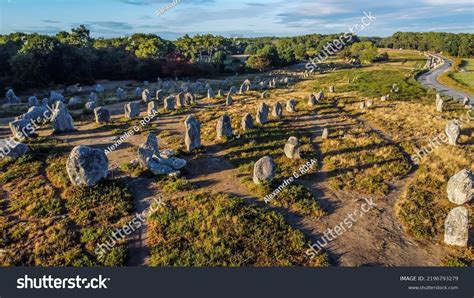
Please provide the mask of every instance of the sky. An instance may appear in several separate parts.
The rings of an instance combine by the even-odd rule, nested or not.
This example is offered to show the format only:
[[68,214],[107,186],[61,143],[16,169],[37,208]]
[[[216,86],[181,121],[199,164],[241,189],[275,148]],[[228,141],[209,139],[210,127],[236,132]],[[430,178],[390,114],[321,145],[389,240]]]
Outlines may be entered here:
[[[420,32],[431,31],[459,33],[463,32],[474,33],[474,0],[385,0],[381,1],[353,0],[286,0],[250,0],[246,1],[230,0],[173,0],[144,0],[0,0],[0,34],[15,32],[54,34],[60,31],[67,31],[82,24],[89,28],[93,37],[105,37],[124,36],[139,32],[146,33],[154,33],[166,39],[174,39],[185,34],[192,35],[206,33],[218,34],[228,37],[289,36],[317,33],[323,34],[349,32],[351,27],[359,36],[388,36],[398,31]],[[365,12],[373,17],[370,25],[358,30],[354,29],[356,24],[360,24]],[[367,17],[364,21],[368,23]],[[161,14],[156,13],[161,10]]]

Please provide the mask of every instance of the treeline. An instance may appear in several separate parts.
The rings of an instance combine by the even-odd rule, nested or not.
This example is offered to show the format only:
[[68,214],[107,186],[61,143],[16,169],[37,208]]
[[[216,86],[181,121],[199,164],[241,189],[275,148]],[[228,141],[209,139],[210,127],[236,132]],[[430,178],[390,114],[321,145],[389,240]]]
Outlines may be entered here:
[[397,49],[401,48],[406,49],[411,49],[425,51],[443,52],[456,57],[474,57],[474,34],[464,33],[455,34],[453,33],[427,32],[422,33],[410,32],[397,32],[390,37],[384,38],[380,41],[380,46]]
[[[210,34],[190,36],[186,35],[174,41],[165,40],[154,34],[134,34],[128,37],[106,38],[92,38],[88,29],[82,25],[68,32],[60,32],[53,36],[35,34],[15,33],[0,36],[0,88],[13,87],[17,89],[54,86],[59,84],[68,85],[77,83],[88,84],[100,79],[126,79],[151,80],[157,77],[191,77],[209,75],[225,72],[242,72],[254,69],[258,70],[288,65],[316,57],[327,50],[327,46],[333,44],[343,34],[333,34],[329,35],[313,34],[293,37],[227,38]],[[335,54],[363,62],[370,62],[385,58],[377,54],[375,45],[393,48],[403,48],[446,52],[454,56],[474,56],[473,34],[429,33],[397,33],[388,38],[359,38],[350,34],[349,42]]]
[[[154,34],[134,34],[128,37],[106,38],[92,38],[88,29],[82,25],[68,32],[60,32],[53,36],[35,34],[15,33],[0,36],[0,83],[3,88],[12,87],[19,89],[54,86],[59,84],[68,85],[77,83],[88,84],[100,79],[128,79],[149,80],[158,77],[191,77],[226,72],[242,72],[252,69],[260,69],[288,65],[317,55],[327,43],[337,39],[339,35],[324,35],[316,34],[284,38],[269,37],[255,38],[227,38],[210,34],[191,36],[186,35],[173,42],[165,40]],[[233,55],[250,55],[248,61],[246,56],[241,60]],[[239,67],[225,68],[229,63]],[[354,42],[358,40],[354,35]]]

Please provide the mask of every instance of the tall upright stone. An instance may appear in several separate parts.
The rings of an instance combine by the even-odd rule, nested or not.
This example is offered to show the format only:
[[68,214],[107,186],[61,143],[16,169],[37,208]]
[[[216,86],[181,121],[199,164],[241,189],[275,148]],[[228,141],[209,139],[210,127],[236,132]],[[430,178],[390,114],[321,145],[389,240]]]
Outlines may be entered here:
[[226,98],[226,105],[228,106],[232,105],[233,101],[233,99],[231,95],[229,93]]
[[101,123],[106,123],[110,122],[111,116],[111,115],[110,111],[106,108],[102,107],[99,107],[94,109],[94,112],[96,123],[103,124]]
[[312,106],[316,105],[317,102],[316,97],[312,92],[310,95],[309,93],[308,103],[306,103],[310,106]]
[[296,108],[297,102],[295,99],[291,99],[287,101],[286,107],[286,111],[289,112],[296,112]]
[[175,109],[175,98],[173,96],[169,96],[164,99],[164,109],[168,111],[171,111]]
[[146,103],[147,103],[152,100],[151,95],[149,89],[144,89],[141,94],[142,100]]
[[185,105],[184,94],[183,92],[179,92],[176,96],[175,99],[176,107],[179,108],[184,107]]
[[451,210],[445,220],[445,225],[444,242],[448,245],[458,246],[462,247],[466,247],[468,243],[468,230],[469,226],[468,213],[468,208],[462,207],[457,207]]
[[446,134],[448,138],[448,143],[451,145],[455,146],[458,144],[458,140],[461,133],[461,129],[457,120],[452,120],[448,122],[445,129]]
[[131,119],[138,117],[140,113],[139,104],[138,102],[131,102],[126,104],[125,103],[124,109],[125,117]]
[[52,128],[54,132],[58,133],[62,132],[73,131],[75,130],[74,122],[72,117],[64,105],[63,102],[59,101],[57,102],[56,102],[51,121]]
[[263,102],[261,103],[260,103],[257,110],[256,119],[257,123],[262,124],[266,124],[264,123],[268,122],[268,117],[269,109],[267,104]]
[[7,103],[12,104],[19,104],[20,102],[20,98],[16,96],[14,91],[13,89],[9,89],[6,93],[5,98],[6,96]]
[[241,123],[241,127],[243,131],[246,131],[252,129],[254,127],[252,115],[250,113],[246,113],[242,119]]
[[282,116],[282,106],[279,102],[275,102],[273,105],[272,110],[272,116],[276,118],[281,118]]
[[186,131],[185,132],[185,143],[187,151],[191,152],[193,150],[201,147],[201,133],[200,131],[201,127],[200,122],[193,116],[195,115],[190,115],[185,119],[185,123],[184,121]]
[[230,117],[226,114],[225,114],[219,118],[216,129],[217,135],[218,138],[221,139],[229,137],[232,137],[233,133],[232,130],[231,121]]
[[300,143],[298,139],[296,137],[292,136],[291,136],[286,143],[284,148],[284,152],[287,157],[291,159],[299,159],[301,158],[300,153]]
[[156,115],[158,113],[159,105],[157,101],[151,101],[148,103],[147,110],[147,114],[150,115]]

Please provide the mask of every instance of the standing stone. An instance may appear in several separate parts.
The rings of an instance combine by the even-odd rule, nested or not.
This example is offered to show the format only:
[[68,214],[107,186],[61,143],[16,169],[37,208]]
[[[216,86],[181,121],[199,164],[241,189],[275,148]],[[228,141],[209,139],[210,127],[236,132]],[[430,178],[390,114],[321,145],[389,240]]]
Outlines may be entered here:
[[173,96],[169,96],[164,99],[164,106],[165,110],[170,111],[175,109],[175,98]]
[[452,120],[448,122],[445,129],[446,134],[448,137],[448,143],[451,145],[456,146],[458,142],[459,137],[461,132],[461,129],[457,121],[456,120]]
[[450,211],[445,221],[445,227],[444,240],[445,244],[455,246],[466,247],[468,243],[468,224],[469,226],[468,217],[468,209],[464,207],[456,207]]
[[272,115],[273,117],[278,118],[282,117],[282,106],[279,102],[275,102],[273,105],[272,110]]
[[316,95],[316,101],[318,102],[324,99],[324,93],[325,92],[321,91]]
[[125,116],[126,117],[130,119],[132,119],[139,116],[140,112],[139,107],[139,103],[137,102],[132,102],[125,104],[124,108]]
[[299,159],[301,158],[300,153],[300,145],[299,140],[295,137],[291,136],[288,140],[284,147],[284,151],[286,156],[291,159]]
[[116,90],[116,97],[120,100],[124,100],[125,98],[125,93],[123,89],[119,87]]
[[269,96],[269,92],[267,91],[265,91],[261,94],[261,98],[264,99],[268,98]]
[[191,105],[195,103],[196,99],[195,95],[193,93],[189,92],[187,92],[184,97],[184,101],[186,105]]
[[191,152],[192,151],[197,148],[201,147],[201,133],[200,131],[201,127],[200,122],[193,116],[195,115],[189,115],[184,122],[186,131],[185,134],[185,143],[187,151]]
[[105,91],[105,89],[101,84],[97,84],[95,90],[97,93],[100,93]]
[[96,102],[94,101],[90,101],[85,104],[85,108],[86,110],[93,111],[97,106]]
[[291,99],[287,101],[286,107],[286,111],[289,112],[296,112],[296,108],[297,102],[295,99]]
[[262,124],[266,124],[264,123],[268,122],[268,117],[269,109],[267,104],[262,102],[262,103],[259,104],[256,116],[256,119],[257,123]]
[[25,144],[16,141],[11,137],[8,139],[4,139],[0,140],[0,160],[1,160],[5,157],[9,157],[15,159],[25,154],[30,150],[28,146]]
[[241,95],[245,93],[246,85],[244,84],[242,84],[239,90],[239,94]]
[[144,89],[141,94],[142,100],[146,103],[152,100],[149,89]]
[[181,92],[177,94],[175,98],[176,107],[180,108],[183,107],[184,107],[185,103],[184,97],[184,93],[182,92]]
[[39,102],[37,97],[35,96],[30,96],[28,99],[28,107],[39,106]]
[[164,95],[164,91],[160,89],[161,90],[157,90],[156,92],[156,96],[155,94],[156,98],[154,98],[158,101],[162,100]]
[[467,106],[470,105],[470,101],[469,98],[465,97],[464,98],[462,104],[463,102],[463,106]]
[[242,119],[241,124],[242,130],[245,131],[252,129],[254,127],[253,120],[253,119],[250,113],[246,113]]
[[329,86],[329,91],[330,93],[334,93],[335,91],[335,87],[333,86]]
[[77,106],[82,104],[82,100],[80,98],[76,97],[72,97],[69,101],[68,103],[68,107],[77,107]]
[[147,166],[148,159],[154,158],[152,157],[155,156],[160,156],[159,148],[158,145],[158,141],[155,134],[150,133],[149,135],[148,133],[145,143],[141,144],[138,149],[138,161],[141,166],[146,168]]
[[54,132],[61,132],[74,131],[75,129],[73,119],[64,105],[63,102],[59,101],[56,104],[55,109],[54,109],[51,121],[52,127]]
[[389,95],[385,95],[380,98],[381,101],[385,101],[389,100]]
[[327,139],[328,137],[328,129],[326,128],[324,128],[322,132],[322,139]]
[[6,93],[5,98],[6,96],[7,103],[12,104],[16,104],[20,103],[20,101],[19,97],[16,96],[13,89],[9,89]]
[[158,113],[159,106],[157,101],[152,101],[148,103],[147,110],[147,114],[150,115],[154,115]]
[[462,204],[470,202],[474,197],[474,175],[467,169],[463,169],[450,178],[448,182],[447,189],[448,197],[449,201],[458,205],[462,205]]
[[35,125],[47,123],[50,119],[52,115],[51,114],[51,110],[45,107],[41,106],[33,106],[28,109],[27,113],[23,114],[21,117],[26,120]]
[[308,104],[309,106],[313,106],[316,105],[317,101],[316,96],[314,94],[310,94],[308,100]]
[[136,97],[140,97],[142,92],[141,88],[140,87],[136,87],[135,90],[135,95]]
[[105,151],[81,145],[73,148],[66,162],[66,169],[71,183],[78,186],[92,186],[96,184],[101,180],[107,177],[108,173],[108,160]]
[[234,86],[233,85],[230,89],[228,94],[231,95],[235,95],[236,93],[236,87]]
[[232,105],[233,101],[233,99],[231,95],[230,96],[230,92],[227,96],[226,101],[226,105],[228,106]]
[[439,94],[439,92],[436,96],[436,108],[437,112],[443,112],[444,106],[444,102],[443,100]]
[[218,98],[219,97],[223,97],[224,95],[223,91],[220,89],[219,89],[217,93]]
[[94,109],[94,111],[96,123],[103,124],[101,123],[106,123],[110,122],[111,116],[110,111],[107,109],[103,107],[98,107]]
[[276,171],[276,165],[272,158],[269,156],[264,156],[255,163],[254,168],[253,178],[253,182],[258,185],[265,182],[271,182],[274,178]]
[[213,88],[209,88],[207,91],[207,98],[209,99],[213,99],[215,96],[215,94],[213,90],[211,89]]
[[91,92],[89,96],[89,100],[92,101],[97,101],[98,99],[98,97],[96,93],[95,92]]
[[64,96],[60,93],[55,91],[51,91],[50,94],[49,103],[52,107],[56,102],[64,102]]
[[366,109],[367,108],[371,108],[373,105],[373,100],[367,100],[365,104]]
[[233,134],[231,125],[231,121],[230,117],[226,114],[224,114],[224,115],[220,117],[217,123],[216,132],[217,130],[217,137],[220,139],[228,137],[232,137]]

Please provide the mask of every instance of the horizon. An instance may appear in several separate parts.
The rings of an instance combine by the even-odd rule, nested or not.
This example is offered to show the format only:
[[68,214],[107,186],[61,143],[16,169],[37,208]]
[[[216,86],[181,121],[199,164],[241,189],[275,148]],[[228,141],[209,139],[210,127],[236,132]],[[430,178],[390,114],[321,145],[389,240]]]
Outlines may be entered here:
[[[42,2],[30,0],[0,0],[1,20],[0,34],[19,32],[53,35],[61,31],[68,31],[83,24],[91,31],[91,36],[95,38],[125,37],[137,33],[148,33],[155,34],[165,39],[174,40],[184,35],[211,34],[237,38],[272,37],[288,37],[312,34],[338,34],[342,32],[350,32],[349,28],[359,23],[365,12],[370,13],[376,18],[373,24],[355,33],[362,37],[387,37],[396,32],[427,32],[474,33],[474,4],[469,0],[420,0],[378,4],[365,1],[356,4],[355,0],[348,1],[319,1],[315,4],[305,0],[295,1],[288,3],[277,0],[266,0],[258,2],[230,3],[224,0],[183,0],[179,1],[145,0],[106,0],[98,2],[91,0],[51,0]],[[104,17],[104,11],[109,12]]]

